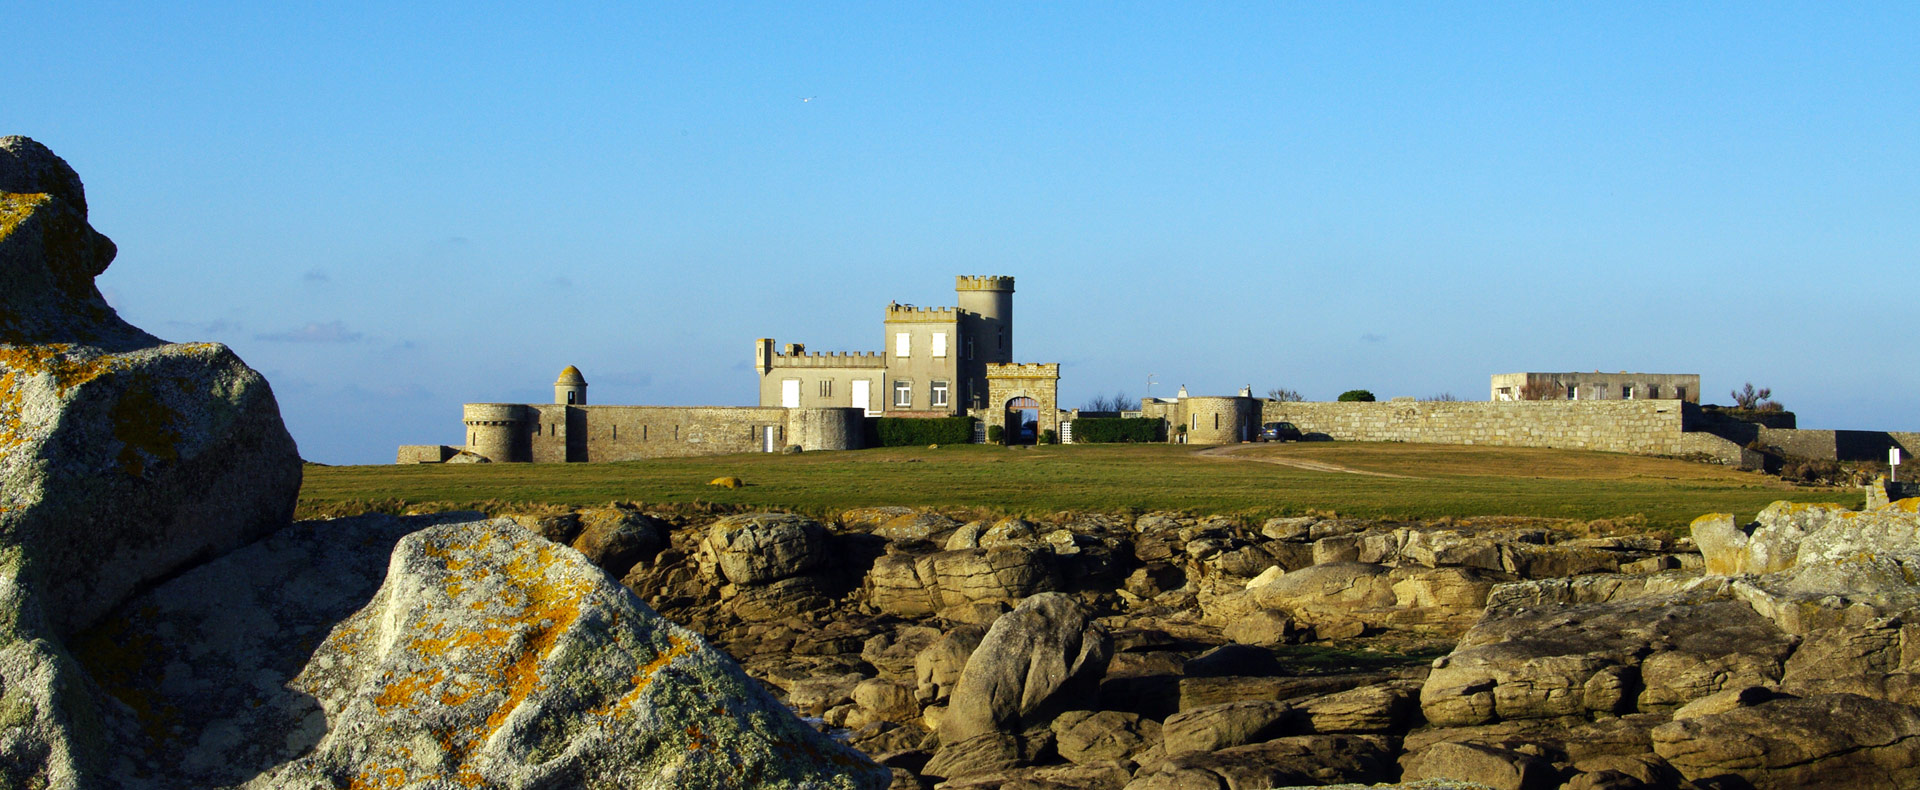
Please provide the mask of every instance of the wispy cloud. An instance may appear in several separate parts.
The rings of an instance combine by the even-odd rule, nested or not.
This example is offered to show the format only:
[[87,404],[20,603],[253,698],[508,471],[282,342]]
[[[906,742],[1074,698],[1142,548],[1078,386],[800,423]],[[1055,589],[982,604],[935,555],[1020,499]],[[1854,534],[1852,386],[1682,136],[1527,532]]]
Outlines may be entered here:
[[1369,332],[1361,335],[1360,340],[1370,343],[1377,343],[1386,339],[1384,335]]
[[553,287],[562,289],[571,288],[573,283],[570,279],[564,276],[557,276],[547,281],[547,285]]
[[314,268],[306,272],[302,277],[303,281],[310,284],[322,284],[330,282],[330,275],[324,270],[318,268]]
[[170,320],[165,323],[167,327],[185,332],[195,336],[203,336],[220,335],[240,331],[242,326],[224,319],[216,319],[211,321],[199,322]]
[[256,340],[279,342],[331,343],[350,343],[357,342],[363,338],[362,333],[348,329],[343,322],[337,320],[323,323],[310,323],[300,328],[277,332],[254,335]]

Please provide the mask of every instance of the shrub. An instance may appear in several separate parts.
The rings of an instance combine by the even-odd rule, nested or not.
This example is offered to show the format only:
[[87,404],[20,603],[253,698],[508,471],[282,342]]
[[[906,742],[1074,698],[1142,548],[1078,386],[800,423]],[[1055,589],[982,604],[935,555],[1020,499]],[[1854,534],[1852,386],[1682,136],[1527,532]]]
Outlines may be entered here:
[[1838,461],[1822,459],[1792,459],[1783,464],[1780,475],[1784,479],[1798,482],[1835,484],[1847,481],[1850,477]]
[[1376,397],[1372,392],[1362,389],[1357,389],[1344,392],[1339,395],[1337,400],[1343,402],[1376,402]]
[[1519,399],[1532,401],[1561,399],[1562,395],[1561,388],[1550,382],[1529,382],[1521,387],[1519,393]]
[[1045,429],[1040,432],[1038,443],[1043,444],[1050,445],[1058,443],[1058,437],[1054,429]]
[[989,425],[986,434],[987,442],[991,444],[996,444],[1003,443],[1004,437],[1004,427],[1000,425]]
[[1780,404],[1771,400],[1771,389],[1767,387],[1756,388],[1751,382],[1747,382],[1741,389],[1734,390],[1730,393],[1738,410],[1772,412],[1784,411],[1784,407]]
[[874,418],[875,435],[879,446],[919,446],[931,444],[964,444],[972,441],[974,418],[965,416],[943,418]]
[[1094,418],[1082,417],[1073,422],[1074,442],[1079,443],[1144,443],[1165,441],[1165,423],[1159,418]]

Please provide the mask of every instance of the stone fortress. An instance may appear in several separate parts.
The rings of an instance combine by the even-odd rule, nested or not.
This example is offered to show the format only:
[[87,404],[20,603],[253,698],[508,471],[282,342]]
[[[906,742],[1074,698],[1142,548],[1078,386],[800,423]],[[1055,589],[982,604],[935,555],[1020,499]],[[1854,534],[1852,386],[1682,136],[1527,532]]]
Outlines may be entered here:
[[[869,418],[975,417],[975,443],[986,441],[991,426],[999,426],[1010,443],[1031,441],[1049,430],[1068,443],[1077,413],[1057,405],[1059,364],[1014,362],[1013,277],[957,276],[954,307],[922,307],[894,302],[884,309],[880,351],[810,351],[801,342],[777,346],[772,338],[757,339],[753,355],[760,402],[755,406],[589,406],[586,379],[571,365],[560,373],[552,404],[473,403],[464,405],[465,446],[401,446],[399,463],[462,461],[580,462],[760,452],[861,449]],[[1491,376],[1488,401],[1291,402],[1253,397],[1250,387],[1233,396],[1189,396],[1184,388],[1172,399],[1145,398],[1133,416],[1161,419],[1171,440],[1195,444],[1230,444],[1255,439],[1263,422],[1291,422],[1310,439],[1559,448],[1703,458],[1746,468],[1762,463],[1754,443],[1778,447],[1799,457],[1850,460],[1882,459],[1893,446],[1911,455],[1920,448],[1920,434],[1864,431],[1814,431],[1724,419],[1699,406],[1701,387],[1698,374],[1521,372]]]

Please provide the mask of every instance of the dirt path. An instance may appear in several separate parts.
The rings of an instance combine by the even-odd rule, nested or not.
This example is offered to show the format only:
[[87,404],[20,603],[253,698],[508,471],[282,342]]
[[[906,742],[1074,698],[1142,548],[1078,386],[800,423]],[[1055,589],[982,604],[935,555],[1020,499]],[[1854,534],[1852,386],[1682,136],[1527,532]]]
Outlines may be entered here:
[[1212,460],[1235,460],[1268,463],[1313,471],[1332,473],[1343,473],[1386,478],[1409,479],[1422,479],[1413,476],[1361,470],[1329,463],[1294,458],[1278,457],[1254,457],[1243,455],[1243,451],[1252,449],[1252,446],[1229,445],[1213,447],[1197,451],[1193,455]]

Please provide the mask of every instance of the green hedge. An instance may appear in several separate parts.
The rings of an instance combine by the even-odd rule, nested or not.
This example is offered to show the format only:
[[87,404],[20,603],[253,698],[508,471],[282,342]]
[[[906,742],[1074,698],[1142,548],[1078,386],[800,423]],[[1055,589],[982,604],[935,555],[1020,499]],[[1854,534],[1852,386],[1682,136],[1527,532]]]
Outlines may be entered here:
[[874,418],[870,421],[873,427],[872,439],[879,446],[922,446],[932,444],[966,444],[972,442],[974,418],[965,415],[945,418]]
[[1077,443],[1145,443],[1166,441],[1165,424],[1161,419],[1148,417],[1134,418],[1098,418],[1082,417],[1073,421],[1073,441]]

